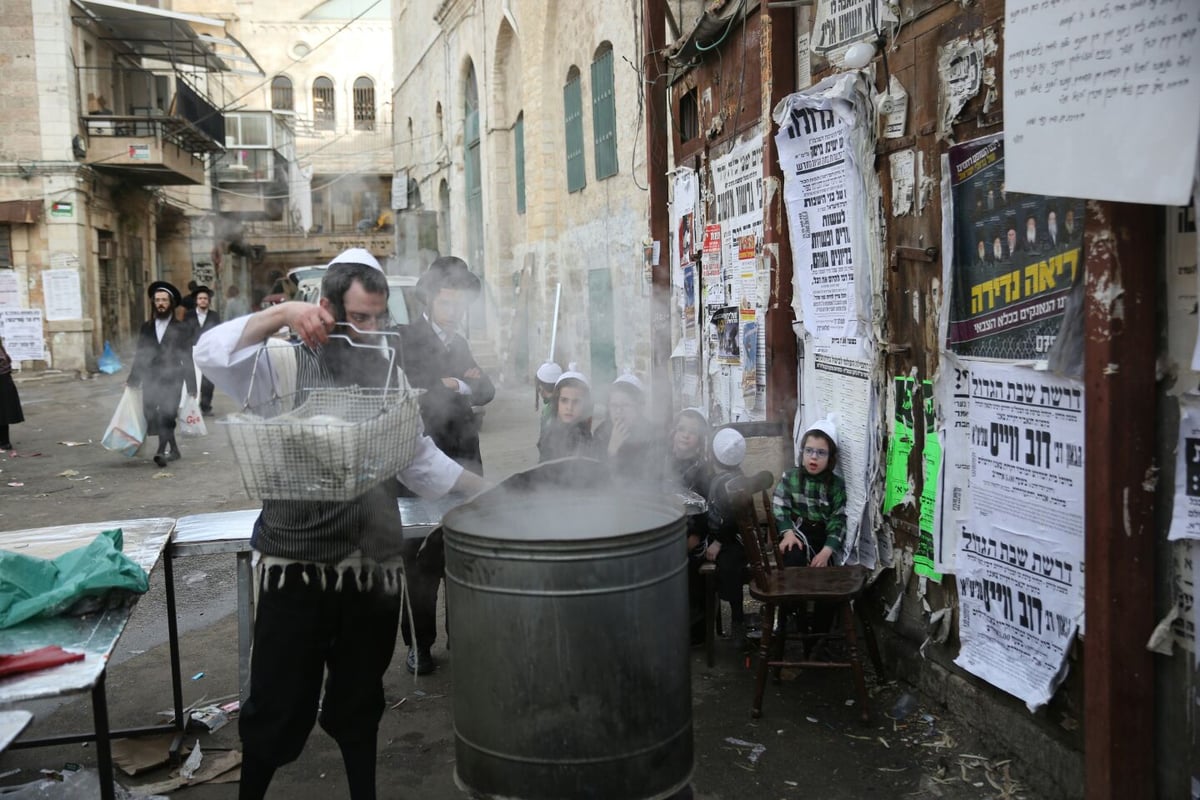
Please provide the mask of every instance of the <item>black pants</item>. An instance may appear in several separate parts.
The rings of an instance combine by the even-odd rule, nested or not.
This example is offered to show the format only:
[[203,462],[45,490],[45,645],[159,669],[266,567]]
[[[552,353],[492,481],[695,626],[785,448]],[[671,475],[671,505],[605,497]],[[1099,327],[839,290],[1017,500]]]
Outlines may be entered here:
[[199,404],[202,412],[209,412],[212,408],[212,400],[214,392],[214,384],[205,377],[202,377],[201,382]]
[[6,445],[10,443],[9,434],[9,424],[0,424],[0,444],[4,444]]
[[378,574],[370,590],[356,581],[348,571],[339,590],[335,588],[338,574],[326,566],[324,588],[316,566],[288,565],[286,579],[280,587],[281,568],[272,568],[260,588],[254,631],[250,694],[240,713],[239,729],[246,757],[275,768],[298,759],[319,712],[320,725],[342,747],[375,749],[378,726],[385,707],[383,677],[392,659],[399,612],[399,595],[384,592]]
[[747,556],[743,545],[738,541],[724,542],[716,558],[718,595],[720,599],[730,603],[731,609],[731,617],[734,622],[741,622],[743,618],[743,587],[745,583],[747,564]]
[[428,557],[418,560],[417,555],[425,539],[411,539],[405,541],[401,550],[407,584],[408,599],[411,603],[412,624],[410,628],[410,612],[407,602],[402,604],[400,625],[403,640],[406,646],[413,646],[415,628],[415,644],[419,650],[426,651],[433,645],[437,637],[436,614],[438,593],[443,571],[432,557]]

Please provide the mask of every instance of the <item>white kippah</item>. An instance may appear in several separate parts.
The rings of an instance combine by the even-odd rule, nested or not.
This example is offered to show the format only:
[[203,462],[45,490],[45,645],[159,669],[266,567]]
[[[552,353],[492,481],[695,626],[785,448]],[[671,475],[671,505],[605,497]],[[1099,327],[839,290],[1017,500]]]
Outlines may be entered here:
[[563,373],[562,369],[558,364],[553,361],[547,361],[540,365],[536,372],[537,380],[543,383],[550,384],[554,384]]
[[383,273],[383,269],[376,258],[368,251],[363,248],[349,248],[336,256],[326,265],[331,268],[334,264],[343,263],[362,264],[377,270]]
[[726,466],[739,466],[744,459],[746,451],[746,441],[742,434],[730,428],[723,428],[714,436],[712,447],[714,456],[718,462]]

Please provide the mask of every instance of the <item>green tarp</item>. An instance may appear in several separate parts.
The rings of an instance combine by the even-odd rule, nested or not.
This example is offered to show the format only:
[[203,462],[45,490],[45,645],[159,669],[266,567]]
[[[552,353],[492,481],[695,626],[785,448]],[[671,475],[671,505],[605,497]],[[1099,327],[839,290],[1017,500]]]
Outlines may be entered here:
[[122,589],[141,594],[148,590],[148,576],[144,570],[123,553],[123,535],[120,529],[101,532],[90,544],[65,553],[51,561],[7,551],[0,551],[0,629],[8,628],[36,616],[53,616],[64,612],[81,599],[103,594],[112,589]]

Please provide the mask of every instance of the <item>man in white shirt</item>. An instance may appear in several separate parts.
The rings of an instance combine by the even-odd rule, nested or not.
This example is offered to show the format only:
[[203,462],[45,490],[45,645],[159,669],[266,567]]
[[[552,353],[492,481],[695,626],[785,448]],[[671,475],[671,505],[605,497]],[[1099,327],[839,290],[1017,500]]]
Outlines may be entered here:
[[[211,309],[211,303],[212,291],[209,287],[201,285],[194,290],[195,302],[195,308],[185,312],[184,321],[191,329],[194,344],[204,332],[219,325],[221,321],[220,315]],[[212,414],[212,400],[214,389],[214,385],[207,377],[203,377],[200,386],[200,408],[203,415],[208,416]]]
[[[239,799],[262,799],[276,769],[298,758],[314,722],[318,720],[341,748],[352,800],[374,800],[378,725],[384,709],[383,677],[392,659],[399,620],[398,578],[402,540],[396,481],[389,479],[350,502],[266,500],[250,541],[257,553],[259,598],[255,622],[250,692],[238,719],[244,754]],[[286,302],[223,324],[202,335],[194,350],[197,365],[225,392],[253,407],[287,391],[289,349],[272,347],[259,357],[269,337],[285,325],[300,340],[331,385],[383,386],[392,367],[377,351],[342,346],[329,338],[336,322],[348,322],[366,334],[381,329],[387,318],[388,284],[377,261],[363,249],[352,249],[333,259],[323,278],[321,303]],[[487,487],[483,480],[450,460],[422,433],[412,462],[396,476],[421,496],[436,497],[454,490],[470,495]],[[307,386],[304,368],[296,365],[289,380]]]

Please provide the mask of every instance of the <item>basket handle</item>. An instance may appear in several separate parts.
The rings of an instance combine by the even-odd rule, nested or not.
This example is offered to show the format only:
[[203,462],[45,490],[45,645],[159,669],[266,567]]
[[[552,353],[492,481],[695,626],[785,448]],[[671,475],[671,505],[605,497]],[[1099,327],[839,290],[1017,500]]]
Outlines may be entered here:
[[[340,326],[363,336],[388,337],[377,343],[369,343],[355,340],[347,333],[331,333],[329,337],[345,340],[351,347],[376,350],[387,354],[389,362],[384,388],[385,392],[391,389],[394,376],[396,372],[396,354],[401,351],[401,338],[399,332],[382,330],[363,330],[348,322],[336,322],[335,329]],[[302,342],[293,338],[279,344],[271,345],[264,342],[255,355],[255,361],[243,406],[243,412],[251,408],[255,384],[259,376],[260,361],[272,346],[296,349],[306,346]],[[270,402],[278,402],[282,397],[274,368],[268,355],[267,362],[267,370],[272,386]],[[300,387],[293,387],[293,392]]]

